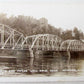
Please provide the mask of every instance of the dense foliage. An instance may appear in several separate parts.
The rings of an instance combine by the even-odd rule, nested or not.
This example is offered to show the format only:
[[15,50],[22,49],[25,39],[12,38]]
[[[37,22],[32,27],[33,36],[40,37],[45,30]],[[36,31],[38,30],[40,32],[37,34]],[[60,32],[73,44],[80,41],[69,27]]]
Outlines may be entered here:
[[63,31],[61,28],[57,28],[49,24],[48,25],[48,20],[45,18],[36,19],[32,17],[28,16],[19,15],[17,16],[13,16],[7,17],[7,15],[3,13],[1,13],[0,16],[0,23],[3,24],[9,25],[10,27],[14,28],[19,31],[23,33],[25,36],[39,34],[52,34],[60,36],[61,38],[65,40],[68,39],[80,39],[78,40],[83,39],[84,39],[84,35],[82,31],[81,33],[80,29],[79,31],[77,27],[76,28],[75,26],[73,30],[67,30]]

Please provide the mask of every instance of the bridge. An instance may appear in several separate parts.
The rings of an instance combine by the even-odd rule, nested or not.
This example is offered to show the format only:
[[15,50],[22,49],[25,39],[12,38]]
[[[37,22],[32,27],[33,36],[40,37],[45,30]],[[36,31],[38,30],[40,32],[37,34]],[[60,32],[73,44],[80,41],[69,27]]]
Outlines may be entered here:
[[22,43],[25,38],[23,34],[19,32],[14,29],[9,27],[9,26],[1,24],[0,25],[0,49],[15,49],[16,45],[17,46],[19,50],[19,47]]
[[31,55],[32,58],[33,54],[33,50],[34,50],[38,51],[36,50],[49,51],[84,51],[84,43],[82,41],[78,40],[67,40],[63,41],[59,36],[50,34],[39,34],[30,36],[26,36],[26,37],[20,32],[8,26],[9,25],[0,24],[0,49],[16,50],[26,50],[30,51]]

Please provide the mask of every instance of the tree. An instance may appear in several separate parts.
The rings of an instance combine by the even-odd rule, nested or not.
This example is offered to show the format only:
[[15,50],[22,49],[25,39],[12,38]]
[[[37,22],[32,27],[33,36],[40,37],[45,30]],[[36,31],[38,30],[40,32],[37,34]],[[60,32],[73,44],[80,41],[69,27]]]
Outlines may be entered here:
[[72,30],[67,30],[63,32],[62,33],[61,38],[65,40],[69,39],[73,39],[72,32]]
[[8,22],[7,14],[3,13],[1,13],[0,16],[0,23],[3,24],[7,24]]
[[13,28],[20,32],[24,34],[24,36],[34,35],[39,34],[53,34],[58,36],[65,40],[70,39],[79,39],[77,40],[82,39],[84,39],[84,35],[83,32],[79,31],[77,27],[74,27],[74,28],[73,32],[72,30],[68,30],[64,31],[60,28],[57,28],[53,26],[50,24],[48,24],[48,20],[45,18],[44,17],[39,19],[34,18],[30,16],[26,16],[22,15],[14,16],[7,17],[7,14],[1,13],[0,16],[0,23],[8,25],[12,28]]
[[75,39],[79,40],[80,38],[80,33],[77,27],[74,27],[73,34],[74,32],[74,39]]

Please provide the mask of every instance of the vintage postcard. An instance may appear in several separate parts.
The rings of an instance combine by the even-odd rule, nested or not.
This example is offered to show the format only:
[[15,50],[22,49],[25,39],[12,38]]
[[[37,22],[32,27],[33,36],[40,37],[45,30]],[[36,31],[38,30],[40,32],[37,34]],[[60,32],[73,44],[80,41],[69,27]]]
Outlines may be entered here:
[[0,0],[0,78],[1,76],[0,81],[22,81],[26,82],[31,81],[31,82],[44,81],[42,82],[49,81],[84,81],[84,31],[84,1],[82,0],[32,0]]

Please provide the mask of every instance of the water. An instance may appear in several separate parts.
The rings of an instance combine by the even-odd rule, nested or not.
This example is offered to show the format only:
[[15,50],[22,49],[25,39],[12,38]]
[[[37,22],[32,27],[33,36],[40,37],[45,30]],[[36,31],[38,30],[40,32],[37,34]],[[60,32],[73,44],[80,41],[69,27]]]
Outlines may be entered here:
[[46,56],[38,58],[31,58],[27,57],[26,59],[20,59],[18,62],[18,59],[16,59],[17,63],[7,62],[0,62],[0,76],[14,76],[12,77],[17,76],[21,76],[19,77],[24,76],[83,76],[84,74],[84,68],[83,63],[84,65],[84,60],[82,59],[78,59],[72,58],[69,60],[68,61],[68,57],[60,56],[62,57],[58,56],[53,56],[55,57],[49,56],[44,57]]

